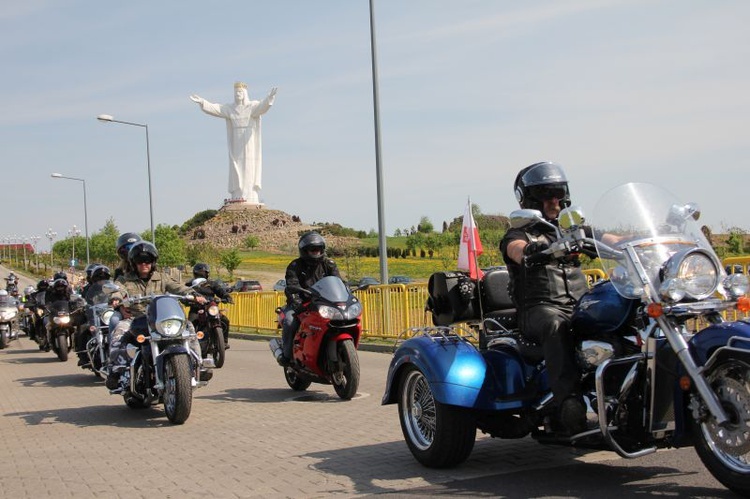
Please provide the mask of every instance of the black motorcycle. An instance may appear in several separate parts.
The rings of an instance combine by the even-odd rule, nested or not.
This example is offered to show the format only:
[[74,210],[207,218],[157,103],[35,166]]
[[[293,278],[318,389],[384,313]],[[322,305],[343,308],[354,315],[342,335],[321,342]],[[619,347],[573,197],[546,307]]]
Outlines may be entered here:
[[67,362],[69,352],[74,349],[74,337],[76,329],[76,319],[83,312],[83,308],[73,301],[75,307],[71,308],[71,302],[67,300],[57,300],[47,305],[46,341],[46,345],[54,351],[60,361]]
[[189,303],[184,296],[166,294],[127,298],[122,304],[126,307],[139,303],[148,303],[146,314],[133,320],[130,331],[123,336],[122,340],[130,360],[128,368],[120,377],[120,386],[109,393],[121,393],[127,406],[133,408],[145,408],[157,403],[164,403],[166,415],[171,423],[182,424],[188,419],[192,406],[192,389],[206,385],[208,376],[201,376],[203,370],[213,369],[212,359],[206,359],[201,368],[201,359],[190,347],[189,341],[196,338],[194,330],[190,326],[180,302]]
[[203,305],[198,305],[197,316],[193,321],[194,326],[200,343],[202,353],[207,357],[210,356],[214,361],[216,369],[223,367],[225,361],[226,351],[225,336],[224,338],[226,324],[220,307],[221,299],[216,296],[208,301]]
[[79,333],[83,336],[77,344],[84,347],[84,353],[89,361],[80,367],[91,369],[97,377],[102,377],[107,375],[109,371],[109,322],[115,311],[109,303],[111,295],[118,288],[110,281],[103,281],[91,285],[86,295],[89,303],[86,308],[86,324]]

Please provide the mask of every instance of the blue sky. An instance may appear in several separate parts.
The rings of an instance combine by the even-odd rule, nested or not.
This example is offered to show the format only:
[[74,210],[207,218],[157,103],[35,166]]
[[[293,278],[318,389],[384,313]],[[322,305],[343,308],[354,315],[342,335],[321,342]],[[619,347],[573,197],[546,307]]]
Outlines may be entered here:
[[[180,224],[201,210],[220,207],[228,192],[225,123],[202,113],[187,97],[194,93],[214,102],[232,102],[234,81],[247,81],[251,98],[261,99],[273,85],[279,88],[276,103],[263,119],[263,200],[268,207],[301,216],[305,222],[338,222],[364,231],[378,227],[377,213],[368,0],[329,0],[118,2],[25,0],[0,6],[0,92],[5,100],[0,119],[0,164],[5,180],[5,213],[0,235],[41,235],[40,249],[49,248],[43,233],[50,228],[62,235],[74,224],[83,227],[82,188],[78,182],[49,178],[52,172],[86,179],[90,234],[112,217],[121,231],[144,231],[150,226],[144,129],[96,121],[97,114],[109,114],[121,120],[148,124],[156,223]],[[630,0],[513,1],[509,0],[375,0],[386,226],[389,235],[428,216],[435,226],[462,214],[468,196],[486,213],[508,213],[516,207],[511,186],[518,169],[540,160],[558,160],[567,170],[574,202],[591,211],[602,192],[624,181],[649,181],[666,186],[681,198],[701,204],[704,222],[717,231],[733,226],[750,229],[745,213],[750,125],[750,3],[744,1]]]

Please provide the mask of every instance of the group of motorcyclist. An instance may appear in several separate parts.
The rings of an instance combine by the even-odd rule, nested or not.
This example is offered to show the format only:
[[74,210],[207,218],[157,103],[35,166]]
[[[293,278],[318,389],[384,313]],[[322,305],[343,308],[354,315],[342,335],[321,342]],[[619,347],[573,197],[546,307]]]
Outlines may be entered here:
[[[518,310],[519,326],[524,337],[542,347],[562,430],[576,433],[586,426],[586,408],[578,385],[579,379],[569,332],[573,307],[588,287],[577,257],[570,257],[561,261],[551,259],[544,251],[556,238],[555,232],[542,223],[520,229],[510,229],[500,243],[500,249],[511,277],[509,290]],[[195,296],[195,305],[191,306],[189,320],[195,320],[200,305],[215,296],[224,301],[232,301],[227,288],[219,281],[209,281],[210,266],[202,262],[193,267],[193,281],[181,284],[157,268],[158,250],[151,242],[144,241],[136,233],[124,233],[117,240],[116,249],[120,262],[113,275],[106,266],[95,264],[87,267],[87,284],[82,293],[85,301],[87,287],[95,282],[114,278],[121,289],[112,296],[112,305],[118,305],[125,296],[169,293]],[[293,336],[300,325],[297,316],[304,302],[294,288],[306,289],[325,276],[340,276],[335,262],[326,257],[326,240],[317,232],[308,232],[298,240],[299,257],[293,260],[286,269],[286,303],[282,328],[282,354],[278,360],[281,365],[288,365],[292,355]],[[520,207],[539,210],[547,221],[555,225],[561,209],[571,205],[567,179],[561,166],[551,162],[539,162],[522,169],[516,177],[513,188]],[[110,362],[112,367],[107,382],[108,387],[116,387],[119,374],[127,364],[123,340],[135,318],[145,314],[145,307],[136,305],[128,308],[120,307],[111,322]],[[49,282],[42,279],[34,292],[28,291],[24,297],[31,305],[48,303],[57,299],[77,300],[64,273],[60,272]],[[37,327],[28,333],[39,342],[41,349],[50,349],[42,329]],[[83,345],[76,343],[80,365],[85,367],[87,362]],[[12,274],[8,278],[8,292],[18,288]],[[229,320],[223,317],[226,344],[228,349]],[[190,347],[200,353],[198,342],[194,341]]]

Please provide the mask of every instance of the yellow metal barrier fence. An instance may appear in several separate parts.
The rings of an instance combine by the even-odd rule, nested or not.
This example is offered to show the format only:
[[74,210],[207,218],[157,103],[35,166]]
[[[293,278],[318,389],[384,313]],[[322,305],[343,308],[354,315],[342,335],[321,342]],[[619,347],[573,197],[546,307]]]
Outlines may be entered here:
[[[405,285],[401,284],[371,286],[365,290],[356,291],[355,294],[362,303],[364,312],[362,316],[363,338],[386,338],[395,339],[408,328],[432,326],[431,316],[425,313],[425,305],[428,295],[426,282]],[[277,331],[277,325],[275,309],[284,306],[286,299],[283,292],[246,292],[244,293],[233,293],[235,304],[223,306],[233,328],[246,332],[273,333]],[[744,273],[747,273],[750,262],[750,256],[745,257],[732,257],[724,260],[724,265],[741,265]],[[584,273],[588,279],[589,285],[607,277],[601,269],[585,269]],[[730,310],[726,315],[729,320],[736,320],[747,315]]]

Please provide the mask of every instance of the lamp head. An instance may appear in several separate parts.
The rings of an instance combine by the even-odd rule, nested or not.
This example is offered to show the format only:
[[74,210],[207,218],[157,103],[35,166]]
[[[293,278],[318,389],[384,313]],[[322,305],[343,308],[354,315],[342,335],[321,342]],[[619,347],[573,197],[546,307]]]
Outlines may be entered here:
[[105,114],[101,114],[97,116],[97,120],[109,122],[113,121],[113,116]]

